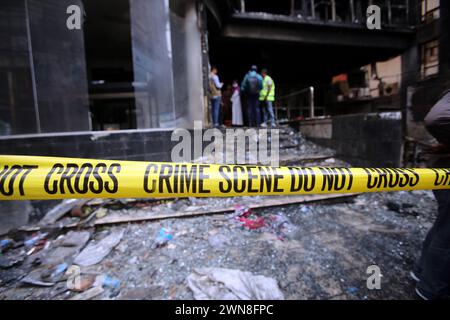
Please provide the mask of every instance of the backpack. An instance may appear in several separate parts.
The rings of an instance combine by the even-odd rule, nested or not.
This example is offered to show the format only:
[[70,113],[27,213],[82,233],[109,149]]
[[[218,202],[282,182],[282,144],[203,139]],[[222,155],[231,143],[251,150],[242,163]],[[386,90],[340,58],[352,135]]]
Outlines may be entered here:
[[255,95],[259,94],[260,90],[260,84],[258,79],[256,75],[252,76],[249,76],[247,80],[247,93],[251,95]]

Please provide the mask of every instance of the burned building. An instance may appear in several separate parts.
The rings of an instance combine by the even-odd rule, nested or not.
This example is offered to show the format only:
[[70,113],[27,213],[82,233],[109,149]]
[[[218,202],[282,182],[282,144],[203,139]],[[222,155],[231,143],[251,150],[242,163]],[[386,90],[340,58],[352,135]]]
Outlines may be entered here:
[[[252,63],[267,67],[277,83],[277,95],[275,103],[278,117],[298,126],[302,132],[315,141],[338,150],[339,154],[355,165],[406,165],[409,160],[405,158],[404,141],[412,141],[426,141],[430,138],[423,126],[423,118],[445,89],[449,87],[448,60],[448,4],[443,1],[279,1],[257,1],[245,0],[218,4],[210,11],[215,12],[207,22],[210,35],[210,60],[222,67],[224,77],[230,79],[244,73]],[[367,9],[371,4],[380,7],[380,30],[372,29],[367,26]]]
[[[0,199],[0,229],[0,299],[46,300],[133,299],[331,299],[414,299],[420,288],[427,273],[448,275],[448,266],[426,268],[416,275],[415,265],[424,239],[426,244],[447,243],[426,230],[441,230],[445,195],[422,189],[443,188],[450,178],[450,169],[387,169],[392,166],[424,165],[416,162],[417,146],[430,139],[423,127],[423,117],[449,84],[449,1],[430,0],[0,0],[0,155]],[[225,140],[223,151],[237,158],[202,153],[204,136],[195,120],[208,120],[208,67],[215,64],[226,87],[234,78],[239,82],[252,64],[267,68],[277,85],[275,107],[279,124],[275,139],[263,139],[253,127],[248,138],[270,149],[270,158],[284,168],[265,166],[261,155],[246,158],[246,146]],[[173,132],[191,133],[191,127],[199,128],[182,149],[184,158],[171,158]],[[373,11],[379,28],[368,28],[366,10],[374,4],[378,9]],[[435,267],[445,260],[446,249],[436,244]],[[26,158],[21,155],[108,159],[112,160]],[[179,164],[189,160],[191,144],[194,164]],[[209,166],[220,161],[241,164]],[[137,164],[117,160],[146,160]],[[257,315],[254,308],[242,313]]]

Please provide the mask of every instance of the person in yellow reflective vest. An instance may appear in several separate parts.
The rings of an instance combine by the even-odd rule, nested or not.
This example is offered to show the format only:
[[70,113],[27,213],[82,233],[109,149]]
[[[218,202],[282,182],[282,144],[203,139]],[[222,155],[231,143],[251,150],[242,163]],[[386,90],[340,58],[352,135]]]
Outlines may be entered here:
[[268,126],[266,125],[276,126],[274,113],[273,109],[273,105],[275,98],[275,84],[272,78],[268,74],[267,68],[260,71],[263,78],[263,87],[261,91],[260,90],[260,94],[259,101],[260,99],[263,115],[263,122],[262,126]]

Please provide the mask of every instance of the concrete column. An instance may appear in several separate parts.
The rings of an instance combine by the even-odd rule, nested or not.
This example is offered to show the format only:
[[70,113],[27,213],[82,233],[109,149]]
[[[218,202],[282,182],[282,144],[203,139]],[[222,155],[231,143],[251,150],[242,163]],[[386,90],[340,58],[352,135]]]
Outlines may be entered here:
[[130,0],[131,37],[133,66],[136,98],[136,118],[137,128],[164,127],[175,127],[175,114],[174,91],[172,63],[172,51],[170,17],[168,0]]
[[203,84],[202,65],[202,53],[201,32],[199,20],[202,18],[197,15],[196,4],[196,0],[189,0],[186,6],[185,28],[186,32],[186,49],[187,71],[188,102],[185,108],[188,108],[187,119],[189,128],[193,126],[193,121],[202,121],[203,117],[204,99],[203,101],[204,92],[202,82]]
[[[83,30],[70,30],[65,26],[68,16],[66,12],[68,5],[77,5],[83,7],[81,0],[5,0],[0,2],[0,68],[6,69],[7,79],[7,87],[0,91],[1,100],[9,101],[10,106],[0,106],[0,123],[5,122],[9,125],[11,134],[47,132],[81,131],[90,129],[87,80]],[[6,98],[1,97],[6,94]]]
[[27,0],[27,4],[30,29],[30,44],[32,48],[32,55],[36,86],[36,94],[41,132],[51,132],[82,131],[90,129],[87,77],[83,28],[70,30],[66,26],[66,21],[69,16],[66,12],[69,5],[78,5],[83,12],[83,5],[81,0]]

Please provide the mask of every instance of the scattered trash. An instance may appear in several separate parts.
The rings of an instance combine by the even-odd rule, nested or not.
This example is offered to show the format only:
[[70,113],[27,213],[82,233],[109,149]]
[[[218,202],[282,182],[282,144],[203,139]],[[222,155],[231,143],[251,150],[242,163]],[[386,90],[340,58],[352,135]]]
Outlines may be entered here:
[[[405,273],[387,273],[385,281],[390,281],[392,289],[378,293],[367,292],[365,297],[360,287],[350,287],[360,281],[360,273],[351,271],[358,266],[362,270],[375,259],[382,269],[394,269],[414,259],[421,241],[435,216],[436,202],[431,191],[388,193],[315,195],[171,199],[93,199],[84,204],[72,204],[70,209],[61,209],[61,215],[51,226],[28,225],[5,235],[0,239],[0,299],[51,299],[55,297],[79,299],[110,298],[120,291],[119,298],[158,299],[187,299],[223,296],[238,299],[259,294],[271,298],[256,282],[245,282],[252,278],[244,272],[238,276],[234,273],[210,278],[206,272],[200,274],[192,270],[204,266],[218,266],[249,271],[270,277],[286,299],[350,298],[371,299],[410,299],[413,294]],[[326,166],[332,155],[301,140],[297,147],[292,143],[288,155],[280,151],[280,164],[288,160],[292,166]],[[90,249],[97,263],[89,267],[74,264],[75,258],[90,247],[98,245],[118,229],[117,224],[127,225],[126,232],[114,249],[98,256],[98,251]],[[193,295],[186,281],[191,272],[195,276],[192,284],[198,287],[198,293]],[[164,249],[148,250],[157,240]],[[411,219],[409,211],[420,212],[418,219]],[[340,166],[343,162],[336,158],[332,166]],[[81,209],[77,218],[69,215]],[[394,214],[387,206],[396,210],[403,214]],[[21,289],[20,280],[29,287]],[[159,224],[161,219],[166,219],[163,228]],[[276,292],[271,286],[267,291]],[[296,137],[292,131],[289,136]]]
[[242,222],[242,226],[243,226],[251,230],[258,229],[264,226],[265,224],[265,219],[262,217],[257,217],[253,219],[251,218],[240,217],[238,221]]
[[251,209],[248,207],[243,205],[239,205],[239,204],[235,206],[234,217],[246,217],[251,214]]
[[24,241],[24,245],[28,250],[26,254],[31,255],[36,253],[46,248],[48,248],[49,244],[46,238],[48,234],[49,233],[40,233],[40,232],[35,234],[31,237]]
[[111,290],[109,296],[112,297],[116,296],[120,293],[121,284],[120,280],[107,275],[101,275],[97,276],[95,281],[93,285],[95,287],[101,287],[104,289],[109,289]]
[[64,274],[68,267],[68,264],[66,263],[61,263],[55,267],[53,271],[48,278],[49,281],[52,282],[58,282],[64,275]]
[[107,275],[101,275],[97,277],[95,282],[94,285],[95,286],[99,285],[105,288],[109,288],[117,290],[120,289],[121,283],[119,279],[111,277]]
[[0,240],[0,252],[4,252],[5,251],[13,245],[13,241],[10,239],[7,238],[5,239]]
[[115,289],[119,289],[121,284],[120,280],[116,279],[118,278],[113,278],[109,276],[105,276],[105,277],[103,280],[103,287],[106,287]]
[[262,217],[258,217],[249,207],[242,205],[236,205],[235,210],[231,217],[232,218],[238,221],[240,225],[247,228],[251,230],[258,229],[264,226],[265,224],[265,219]]
[[24,241],[24,245],[29,248],[41,244],[41,245],[45,243],[45,239],[48,234],[49,233],[39,233],[35,234],[30,238]]
[[98,263],[103,260],[116,245],[118,245],[121,240],[124,233],[124,229],[117,231],[113,231],[112,233],[96,243],[90,242],[85,249],[82,250],[77,256],[74,261],[75,264],[82,266],[89,266],[94,265]]
[[260,275],[254,275],[251,273],[233,269],[217,268],[196,268],[187,278],[188,287],[193,291],[195,300],[284,300],[284,295],[280,290],[277,283],[274,279]]
[[[221,199],[213,198],[207,198],[203,199],[202,206],[192,205],[185,208],[181,211],[166,210],[165,204],[168,200],[160,201],[161,206],[157,206],[152,210],[143,211],[138,215],[123,214],[125,208],[117,205],[117,209],[122,208],[121,212],[117,214],[110,214],[100,219],[96,219],[93,224],[96,226],[133,222],[151,221],[165,219],[190,217],[194,216],[209,215],[228,212],[234,212],[238,198],[230,198]],[[354,198],[357,194],[354,193],[350,194],[328,194],[310,195],[288,196],[271,196],[261,197],[257,196],[251,197],[249,208],[263,208],[300,203],[304,203],[323,200],[338,199],[346,200],[350,198]],[[66,227],[80,227],[79,222],[66,225]],[[234,217],[234,213],[229,215],[230,219]],[[112,207],[108,205],[108,210]]]
[[152,249],[161,247],[167,244],[173,237],[171,229],[167,228],[161,228],[152,246]]

